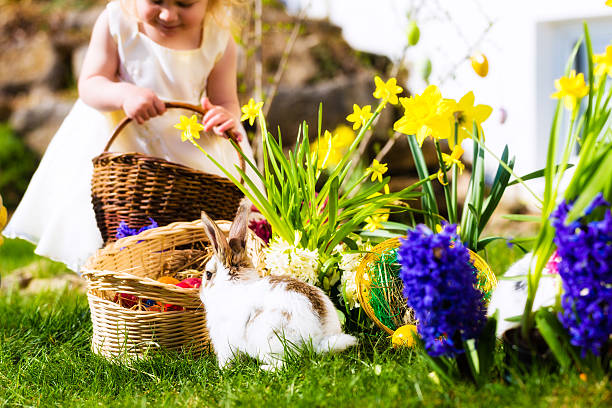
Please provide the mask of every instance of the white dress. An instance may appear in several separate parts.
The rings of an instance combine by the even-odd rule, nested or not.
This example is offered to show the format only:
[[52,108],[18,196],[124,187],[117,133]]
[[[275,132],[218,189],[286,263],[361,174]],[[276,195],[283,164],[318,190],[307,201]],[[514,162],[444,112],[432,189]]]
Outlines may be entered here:
[[[21,238],[37,244],[36,253],[64,263],[76,272],[103,243],[95,218],[91,198],[92,159],[102,152],[115,126],[123,116],[122,112],[101,113],[78,99],[49,145],[19,205],[2,234],[9,238]],[[120,61],[119,74],[121,80],[151,89],[163,100],[184,102],[197,105],[205,92],[208,74],[225,51],[230,34],[211,18],[206,17],[200,48],[191,50],[173,50],[160,45],[138,31],[138,22],[123,11],[117,0],[107,4],[110,32],[117,44]],[[181,114],[192,115],[189,111],[169,109],[165,114],[140,125],[133,122],[122,131],[111,147],[110,151],[129,152],[140,152],[189,166],[206,172],[223,176],[222,171],[189,142],[181,142],[180,131],[173,128]],[[202,134],[199,144],[228,170],[237,176],[238,155],[228,140],[212,135]],[[245,154],[252,159],[252,151],[244,133],[240,145]],[[254,175],[247,164],[247,174],[254,180]]]

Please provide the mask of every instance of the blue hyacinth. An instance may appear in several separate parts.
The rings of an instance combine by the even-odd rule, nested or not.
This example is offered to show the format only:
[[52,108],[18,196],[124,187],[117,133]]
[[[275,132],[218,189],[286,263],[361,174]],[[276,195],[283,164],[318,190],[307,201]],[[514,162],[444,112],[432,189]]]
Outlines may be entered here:
[[120,239],[129,236],[137,235],[146,230],[158,227],[158,224],[149,216],[150,225],[144,226],[137,230],[129,227],[129,226],[125,221],[121,221],[119,227],[117,228],[116,239]]
[[[569,332],[572,344],[581,348],[583,357],[587,350],[598,356],[612,333],[612,319],[610,312],[612,301],[612,217],[609,204],[600,193],[586,209],[584,217],[564,225],[572,205],[562,202],[553,213],[552,225],[556,229],[555,242],[560,259],[559,272],[563,283],[562,312],[558,314],[560,321]],[[584,220],[601,206],[608,207],[601,220],[587,221]]]
[[458,238],[455,225],[446,224],[440,233],[435,234],[424,225],[418,225],[414,230],[408,230],[406,239],[400,239],[400,247],[398,251],[398,259],[401,266],[400,276],[404,285],[404,295],[407,299],[409,307],[413,309],[418,320],[418,331],[425,344],[426,351],[433,357],[443,355],[452,356],[463,352],[461,341],[477,338],[486,321],[486,309],[484,305],[482,293],[476,289],[477,277],[469,260],[468,250]]

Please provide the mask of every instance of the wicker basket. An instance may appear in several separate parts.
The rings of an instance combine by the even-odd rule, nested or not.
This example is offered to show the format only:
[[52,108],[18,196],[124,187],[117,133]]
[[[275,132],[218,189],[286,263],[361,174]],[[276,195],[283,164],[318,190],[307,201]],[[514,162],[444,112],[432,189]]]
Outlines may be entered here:
[[[160,276],[179,273],[197,275],[210,255],[208,244],[201,221],[180,222],[149,230],[135,236],[126,237],[106,246],[89,259],[81,272],[88,285],[88,298],[93,326],[92,351],[107,358],[126,357],[139,357],[151,350],[166,349],[190,352],[199,355],[209,350],[209,339],[206,327],[205,312],[199,297],[199,289],[188,289],[155,281]],[[250,230],[247,237],[247,253],[259,271],[263,266],[263,241]],[[173,305],[183,310],[171,311],[148,311],[143,305],[146,299],[159,302],[163,305]],[[115,302],[119,293],[138,296],[139,300],[129,308]],[[219,227],[227,234],[232,223],[218,220]]]
[[[357,270],[356,279],[359,301],[369,318],[378,326],[389,334],[394,334],[394,328],[389,324],[385,324],[379,319],[371,305],[372,291],[376,290],[384,296],[391,311],[390,316],[395,328],[408,324],[416,324],[413,311],[407,306],[406,300],[401,293],[402,283],[397,273],[389,275],[390,279],[384,282],[378,282],[372,273],[371,267],[373,263],[378,261],[382,255],[399,247],[399,238],[393,238],[384,241],[373,248],[362,260]],[[468,249],[471,262],[478,272],[479,284],[479,289],[489,294],[497,285],[497,279],[487,263],[476,253]]]
[[[129,227],[137,229],[150,224],[149,216],[160,226],[179,221],[191,221],[199,218],[202,210],[206,211],[212,219],[233,219],[240,200],[243,196],[240,190],[229,180],[220,176],[206,173],[172,162],[138,153],[114,153],[108,151],[118,135],[132,119],[124,118],[114,131],[104,149],[103,153],[93,159],[92,194],[92,202],[98,227],[105,243],[113,242],[120,222],[125,221]],[[181,103],[166,103],[166,108],[177,108],[190,110],[200,114],[206,113],[200,107]],[[237,152],[242,170],[246,167],[241,153]],[[235,134],[227,137],[236,140]]]

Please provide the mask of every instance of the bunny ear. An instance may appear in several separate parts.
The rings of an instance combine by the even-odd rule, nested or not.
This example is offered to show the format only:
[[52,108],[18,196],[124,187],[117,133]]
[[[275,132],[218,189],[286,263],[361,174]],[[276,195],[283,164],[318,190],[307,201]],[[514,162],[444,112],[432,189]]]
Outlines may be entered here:
[[251,208],[251,203],[248,199],[244,198],[240,203],[235,217],[229,232],[229,246],[235,255],[241,255],[246,246],[246,236],[248,225],[248,220]]
[[204,230],[213,248],[215,253],[219,259],[223,262],[226,258],[230,251],[225,234],[221,231],[217,225],[206,213],[207,212],[201,211],[201,219],[204,226]]

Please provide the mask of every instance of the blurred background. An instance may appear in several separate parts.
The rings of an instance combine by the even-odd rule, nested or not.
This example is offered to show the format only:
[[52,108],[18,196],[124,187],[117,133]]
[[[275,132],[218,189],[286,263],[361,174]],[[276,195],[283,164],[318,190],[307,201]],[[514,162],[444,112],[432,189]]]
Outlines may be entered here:
[[[404,96],[422,92],[428,83],[439,86],[444,97],[458,99],[470,90],[474,92],[477,104],[491,105],[493,113],[484,125],[487,145],[499,155],[507,143],[512,155],[517,156],[515,172],[524,174],[542,167],[555,103],[550,97],[554,90],[554,80],[563,75],[565,63],[575,43],[581,37],[583,20],[589,24],[595,54],[603,53],[612,38],[612,8],[607,7],[604,0],[519,0],[511,1],[489,0],[246,0],[238,19],[241,27],[234,34],[240,45],[238,84],[241,104],[251,97],[265,101],[270,129],[280,129],[286,147],[295,139],[299,125],[305,120],[315,129],[319,102],[323,102],[323,128],[333,130],[344,124],[354,105],[373,104],[374,75],[397,77],[404,89]],[[105,4],[105,0],[0,0],[0,191],[10,212],[17,204],[44,150],[77,97],[76,82],[93,23]],[[386,110],[361,158],[366,167],[375,156],[388,163],[392,189],[397,190],[415,179],[414,166],[405,138],[397,137],[385,152],[393,135],[392,124],[402,113],[400,107]],[[505,197],[504,212],[516,212],[531,205],[519,187],[513,187]],[[585,52],[581,49],[574,67],[579,73],[586,70]],[[437,171],[435,153],[430,148],[432,170]],[[491,170],[498,165],[493,158],[487,158]],[[483,58],[489,69],[484,73]]]

